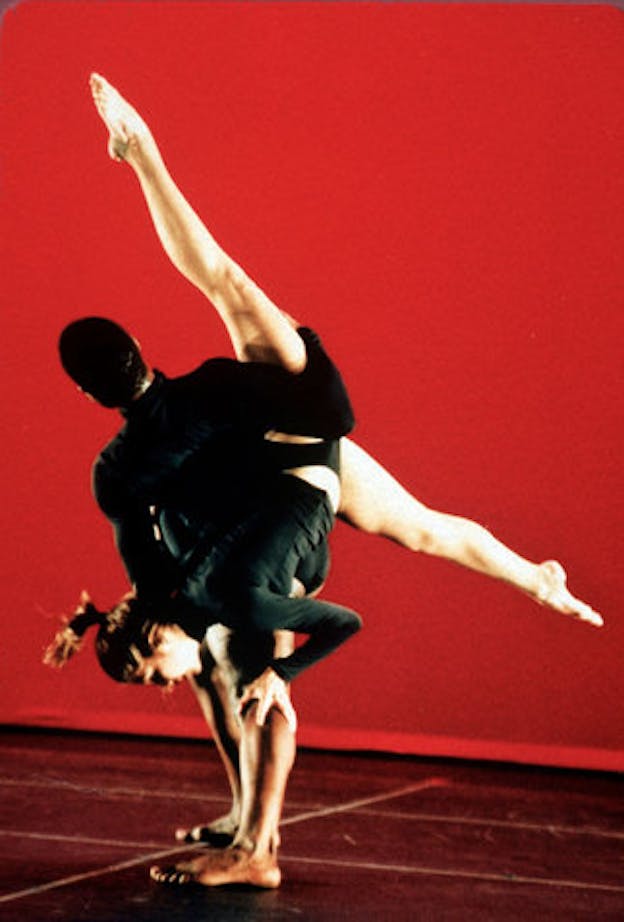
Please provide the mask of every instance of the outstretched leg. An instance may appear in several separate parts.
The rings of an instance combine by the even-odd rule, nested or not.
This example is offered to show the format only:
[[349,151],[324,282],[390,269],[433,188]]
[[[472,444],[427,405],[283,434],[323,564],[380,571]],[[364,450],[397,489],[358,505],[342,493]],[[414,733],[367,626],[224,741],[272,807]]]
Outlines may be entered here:
[[342,500],[339,514],[347,522],[358,529],[385,537],[409,549],[445,558],[496,579],[502,580],[531,596],[538,602],[560,612],[596,626],[602,626],[602,618],[588,605],[573,596],[566,587],[566,575],[562,565],[552,559],[536,565],[508,548],[481,525],[468,519],[432,510],[418,501],[375,460],[351,440],[342,439]]
[[136,110],[101,75],[91,74],[90,85],[95,105],[109,132],[108,150],[113,159],[126,161],[137,176],[158,236],[164,249],[176,268],[212,302],[226,326],[239,360],[260,360],[282,365],[292,372],[301,372],[306,362],[305,346],[296,331],[294,322],[284,314],[225,252],[217,243],[176,185],[167,169],[151,132]]

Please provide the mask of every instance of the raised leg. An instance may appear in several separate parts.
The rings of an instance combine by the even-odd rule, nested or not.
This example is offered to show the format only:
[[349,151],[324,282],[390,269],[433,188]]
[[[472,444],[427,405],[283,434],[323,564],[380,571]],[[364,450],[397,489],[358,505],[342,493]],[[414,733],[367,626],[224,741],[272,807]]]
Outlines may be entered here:
[[139,181],[160,242],[176,268],[210,300],[222,318],[240,360],[261,360],[279,364],[296,373],[302,370],[306,361],[305,346],[296,331],[294,322],[281,311],[218,244],[176,185],[167,169],[151,132],[136,110],[101,75],[91,74],[90,85],[96,107],[109,132],[108,150],[113,159],[125,161],[134,171]]
[[442,557],[496,579],[502,580],[531,596],[534,600],[562,613],[596,626],[602,626],[602,618],[590,606],[576,598],[567,590],[565,569],[556,561],[550,560],[538,564],[527,560],[510,549],[479,524],[468,519],[432,510],[418,501],[374,459],[350,439],[342,439],[342,499],[339,515],[347,522],[358,529],[385,537],[411,550]]

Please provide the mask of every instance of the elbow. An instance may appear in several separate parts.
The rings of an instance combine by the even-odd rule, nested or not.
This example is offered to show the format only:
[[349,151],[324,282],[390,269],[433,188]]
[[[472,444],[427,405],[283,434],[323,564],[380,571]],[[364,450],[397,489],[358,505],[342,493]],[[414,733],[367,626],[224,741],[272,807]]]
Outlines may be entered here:
[[354,612],[349,612],[348,617],[345,622],[345,634],[347,638],[358,633],[362,629],[363,623],[361,617]]

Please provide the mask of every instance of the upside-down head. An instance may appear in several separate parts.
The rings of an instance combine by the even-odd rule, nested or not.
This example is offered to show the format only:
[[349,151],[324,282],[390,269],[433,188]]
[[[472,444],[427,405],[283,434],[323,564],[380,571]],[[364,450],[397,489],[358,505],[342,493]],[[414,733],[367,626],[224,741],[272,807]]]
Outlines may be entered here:
[[153,653],[150,637],[155,621],[148,616],[145,606],[133,596],[126,596],[109,611],[101,611],[92,603],[87,594],[83,592],[80,604],[71,619],[67,620],[44,653],[44,664],[60,668],[82,647],[84,636],[90,627],[96,627],[95,644],[96,655],[103,670],[114,680],[125,683],[140,681],[136,676],[142,660]]

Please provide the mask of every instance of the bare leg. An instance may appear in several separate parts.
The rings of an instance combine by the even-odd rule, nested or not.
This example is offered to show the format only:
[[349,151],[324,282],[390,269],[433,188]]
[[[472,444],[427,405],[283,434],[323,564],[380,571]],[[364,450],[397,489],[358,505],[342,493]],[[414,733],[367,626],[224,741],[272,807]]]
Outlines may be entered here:
[[164,163],[151,132],[134,108],[101,76],[92,74],[90,83],[95,105],[109,132],[108,150],[113,159],[126,161],[137,175],[159,239],[175,267],[211,301],[225,324],[239,360],[256,359],[280,364],[292,372],[302,371],[306,361],[305,345],[296,332],[294,322],[284,314],[225,252],[217,243],[175,184]]
[[[277,856],[280,839],[279,825],[288,778],[295,758],[295,737],[282,714],[277,709],[272,709],[263,727],[256,723],[255,704],[251,704],[239,722],[240,743],[238,760],[230,758],[229,767],[239,765],[240,776],[232,787],[240,789],[240,799],[237,803],[238,827],[232,846],[224,851],[205,855],[171,869],[151,868],[151,877],[158,882],[182,884],[192,882],[208,886],[238,883],[264,888],[276,888],[281,879]],[[226,729],[236,717],[240,693],[239,676],[233,664],[237,659],[235,653],[230,660],[232,645],[225,643],[230,632],[220,627],[221,633],[213,631],[211,650],[218,665],[223,667],[220,675],[228,694],[218,694],[218,708],[224,718],[217,722],[217,733],[226,728],[225,739],[221,738],[220,753],[228,752],[228,741],[234,738]],[[287,632],[277,632],[275,636],[275,655],[287,655],[294,647],[294,638]],[[214,721],[213,710],[206,714]]]
[[567,588],[565,571],[558,562],[551,560],[536,564],[513,552],[478,523],[461,517],[431,510],[418,501],[375,460],[351,440],[342,439],[342,498],[340,514],[343,519],[358,529],[385,537],[411,550],[442,557],[489,576],[506,582],[555,610],[597,626],[602,624],[602,618],[587,605],[574,597]]
[[198,679],[189,679],[203,714],[211,730],[212,736],[224,766],[232,795],[232,806],[227,814],[209,822],[198,825],[189,829],[177,828],[175,835],[177,840],[192,843],[204,843],[217,847],[226,847],[232,843],[238,830],[240,822],[241,798],[240,769],[239,761],[240,727],[232,707],[232,690],[228,674],[215,665],[208,676],[204,674]]

